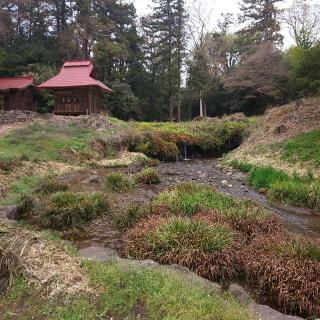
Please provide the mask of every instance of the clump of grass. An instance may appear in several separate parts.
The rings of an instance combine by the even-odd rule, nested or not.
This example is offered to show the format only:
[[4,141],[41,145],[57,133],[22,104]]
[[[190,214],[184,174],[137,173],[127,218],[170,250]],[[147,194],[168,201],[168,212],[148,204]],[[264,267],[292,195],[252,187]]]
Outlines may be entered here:
[[52,195],[46,203],[43,209],[44,210],[40,217],[43,225],[55,229],[61,229],[69,227],[73,228],[77,228],[81,227],[83,223],[90,221],[108,212],[109,208],[108,200],[104,194],[95,192],[89,194],[69,192],[59,192]]
[[202,221],[194,221],[177,217],[173,217],[165,224],[156,229],[156,230],[148,235],[147,241],[153,248],[155,254],[160,254],[167,251],[179,251],[200,250],[209,253],[220,251],[230,246],[234,239],[234,234],[229,228],[224,225],[219,224],[213,225],[209,225]]
[[135,175],[135,181],[138,183],[149,184],[159,184],[160,182],[160,177],[156,169],[152,168],[147,168]]
[[165,191],[158,196],[154,203],[157,205],[164,205],[168,206],[172,213],[187,216],[193,216],[201,209],[214,210],[231,219],[243,218],[248,219],[264,219],[268,217],[268,214],[256,206],[251,201],[238,199],[227,196],[217,191],[210,186],[196,183],[181,183],[175,188],[169,191]]
[[250,172],[249,177],[248,179],[250,184],[256,189],[265,188],[269,189],[272,185],[272,184],[276,182],[287,181],[289,180],[289,175],[282,171],[278,170],[275,169],[270,166],[266,167],[254,167]]
[[166,207],[170,214],[191,217],[202,211],[208,211],[214,221],[223,219],[237,230],[244,232],[249,239],[250,239],[262,233],[269,233],[278,232],[281,228],[278,222],[259,206],[251,201],[234,198],[225,195],[206,185],[193,183],[182,183],[171,190],[162,192],[153,202],[155,212],[158,207]]
[[277,235],[276,237],[265,237],[258,239],[246,248],[244,253],[243,260],[247,277],[265,293],[269,296],[271,300],[281,308],[284,312],[294,312],[310,318],[319,317],[320,313],[320,294],[319,290],[320,282],[320,245],[319,241],[314,240],[302,237],[298,238],[294,237]]
[[41,194],[46,195],[54,193],[61,191],[65,191],[68,189],[68,185],[63,181],[62,181],[55,177],[44,177],[37,185],[35,188],[36,193],[37,192],[40,192]]
[[117,228],[122,229],[126,229],[131,228],[139,221],[148,215],[151,209],[147,206],[139,203],[136,203],[131,205],[127,208],[125,208],[122,210],[113,214],[112,218],[114,223]]
[[125,245],[124,252],[126,256],[142,259],[151,259],[156,260],[162,263],[175,263],[189,268],[203,277],[213,280],[231,279],[236,275],[239,267],[239,259],[238,252],[240,247],[241,241],[238,234],[230,229],[226,224],[213,223],[195,218],[169,217],[160,217],[153,215],[142,222],[137,224],[125,234]]
[[268,192],[268,197],[273,201],[277,201],[288,204],[293,205],[303,206],[314,209],[320,209],[320,182],[317,181],[313,182],[305,182],[300,180],[292,179],[288,181],[278,181],[272,184]]
[[[320,182],[310,173],[304,176],[301,176],[296,174],[290,175],[281,170],[277,170],[270,166],[266,167],[253,166],[250,170],[248,181],[255,189],[266,189],[268,197],[271,201],[276,201],[291,205],[304,206],[313,209],[320,209]],[[228,163],[244,171],[250,168],[251,165],[234,160]]]
[[117,192],[124,192],[129,190],[133,188],[135,184],[132,178],[128,177],[124,174],[119,172],[115,172],[109,174],[105,177],[104,184],[105,189],[110,191]]

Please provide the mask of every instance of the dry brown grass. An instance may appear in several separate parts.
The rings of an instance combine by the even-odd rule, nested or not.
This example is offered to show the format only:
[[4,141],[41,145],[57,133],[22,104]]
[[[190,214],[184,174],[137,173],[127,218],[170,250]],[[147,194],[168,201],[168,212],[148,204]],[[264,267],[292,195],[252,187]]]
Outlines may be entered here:
[[[304,249],[294,248],[293,244],[296,240],[290,236],[280,235],[270,237],[257,239],[243,251],[243,259],[244,267],[248,278],[253,284],[258,286],[261,291],[266,293],[271,300],[276,304],[285,312],[295,312],[307,316],[320,316],[320,264],[319,259],[315,259]],[[312,250],[314,250],[314,245],[318,246],[317,252],[312,252],[319,258],[320,243],[312,240],[313,245]],[[302,239],[300,245],[302,247],[310,240],[306,239]],[[301,254],[298,253],[301,249]]]
[[320,98],[308,98],[279,107],[269,109],[264,116],[259,119],[259,123],[246,140],[242,144],[240,148],[228,155],[228,159],[236,159],[240,161],[262,166],[270,165],[275,168],[286,172],[290,174],[297,173],[304,175],[310,171],[316,176],[320,176],[320,172],[307,164],[291,163],[283,160],[281,153],[277,150],[270,147],[271,144],[283,141],[305,132],[309,132],[320,127]]
[[293,102],[284,106],[271,109],[269,109],[261,120],[261,122],[257,129],[252,133],[245,143],[245,145],[249,145],[266,144],[278,141],[282,141],[303,132],[308,132],[320,127],[320,98],[309,98],[308,99],[304,99],[298,102]]
[[[208,252],[200,248],[193,247],[195,243],[198,243],[199,239],[194,235],[189,234],[187,238],[183,240],[184,245],[180,248],[177,244],[177,248],[167,249],[163,248],[162,252],[156,252],[155,248],[148,240],[152,234],[162,226],[166,225],[170,221],[170,217],[152,215],[145,220],[137,224],[125,234],[124,241],[125,244],[123,252],[124,255],[140,259],[150,259],[159,261],[160,263],[171,264],[178,264],[186,267],[203,277],[213,281],[219,280],[230,279],[234,278],[237,274],[240,267],[240,259],[239,252],[241,247],[244,243],[244,238],[238,233],[232,231],[235,237],[231,244],[223,249],[212,252]],[[188,218],[175,218],[175,219],[199,222],[200,221],[204,222],[210,226],[220,225],[224,225],[229,228],[220,218],[216,223],[207,220],[203,217],[196,216],[190,219]]]
[[39,233],[25,229],[19,226],[8,225],[0,222],[0,254],[1,258],[0,262],[2,266],[10,271],[12,276],[16,272],[21,272],[26,276],[30,283],[40,289],[46,289],[47,294],[52,297],[59,295],[64,295],[68,296],[91,292],[88,279],[81,267],[79,259],[71,256],[55,243],[45,238]]

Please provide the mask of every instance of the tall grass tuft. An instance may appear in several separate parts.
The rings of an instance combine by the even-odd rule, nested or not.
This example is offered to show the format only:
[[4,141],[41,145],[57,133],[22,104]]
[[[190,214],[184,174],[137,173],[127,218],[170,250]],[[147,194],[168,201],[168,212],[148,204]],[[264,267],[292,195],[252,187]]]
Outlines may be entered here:
[[309,318],[318,318],[320,314],[320,242],[316,240],[302,237],[278,235],[274,237],[262,237],[255,241],[244,250],[243,255],[243,260],[244,266],[248,279],[272,300],[272,302],[279,306],[282,311],[287,312],[293,312]]
[[239,250],[243,241],[239,233],[233,231],[225,224],[201,220],[196,217],[191,218],[181,217],[161,217],[152,215],[136,225],[125,234],[125,241],[124,254],[130,257],[141,259],[151,259],[156,260],[162,263],[177,264],[187,267],[197,273],[201,276],[211,280],[217,280],[232,279],[237,273],[239,269]]
[[104,188],[109,191],[118,192],[124,192],[129,190],[133,188],[135,184],[133,180],[129,176],[128,178],[125,174],[118,172],[108,174],[105,178],[104,183]]
[[160,177],[156,169],[152,168],[147,168],[140,172],[135,175],[135,181],[138,183],[142,183],[151,185],[152,184],[159,184],[160,182]]
[[83,223],[90,221],[101,215],[108,213],[109,209],[109,204],[104,194],[95,192],[89,194],[69,192],[58,192],[51,196],[44,206],[44,210],[40,217],[41,221],[44,226],[56,229],[61,229],[69,227],[73,228],[77,228],[81,227]]

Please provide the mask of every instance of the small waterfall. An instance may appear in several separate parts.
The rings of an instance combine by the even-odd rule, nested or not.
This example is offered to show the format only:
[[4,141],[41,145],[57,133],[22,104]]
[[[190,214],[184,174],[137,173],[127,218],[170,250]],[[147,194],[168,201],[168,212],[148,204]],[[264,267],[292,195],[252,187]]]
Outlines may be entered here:
[[189,161],[190,159],[187,157],[188,153],[187,145],[185,142],[183,145],[183,154],[184,152],[183,156],[183,160],[185,161]]

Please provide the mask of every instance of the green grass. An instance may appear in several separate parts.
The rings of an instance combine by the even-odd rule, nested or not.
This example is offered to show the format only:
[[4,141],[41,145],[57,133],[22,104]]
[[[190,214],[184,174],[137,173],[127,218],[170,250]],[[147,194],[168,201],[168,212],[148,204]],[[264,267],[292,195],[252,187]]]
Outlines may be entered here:
[[50,196],[49,200],[45,201],[43,206],[40,206],[39,211],[41,220],[44,226],[56,229],[60,229],[68,227],[77,228],[81,227],[83,223],[90,221],[101,215],[108,213],[109,209],[109,203],[104,194],[95,192],[89,194],[69,192],[58,192]]
[[135,183],[131,177],[129,177],[122,173],[118,172],[114,172],[107,175],[104,180],[104,188],[109,191],[116,192],[124,192],[129,190],[133,188]]
[[147,319],[181,319],[185,320],[202,319],[212,319],[213,315],[215,320],[247,319],[251,319],[245,307],[237,303],[232,299],[209,293],[203,290],[192,287],[180,278],[163,272],[154,270],[136,271],[122,271],[115,265],[106,266],[102,264],[87,264],[87,269],[95,285],[103,284],[107,291],[102,295],[103,304],[107,310],[117,310],[116,314],[123,318],[131,314],[132,319],[132,310],[139,302],[146,310]]
[[200,209],[205,209],[214,210],[232,220],[239,219],[256,219],[263,220],[269,216],[263,210],[256,207],[251,201],[238,199],[223,195],[222,193],[218,192],[209,186],[193,183],[182,183],[172,190],[163,192],[155,199],[154,203],[157,205],[164,205],[168,206],[172,213],[184,216],[192,216]]
[[183,218],[174,217],[148,234],[147,241],[152,247],[155,254],[163,254],[163,252],[200,250],[206,253],[212,253],[223,250],[231,245],[234,239],[234,234],[229,228],[221,224],[211,225],[201,221],[194,221]]
[[277,181],[273,183],[268,191],[268,196],[270,200],[298,206],[304,206],[313,209],[320,209],[320,181],[307,181],[299,179],[294,179],[292,178],[286,181]]
[[116,319],[139,319],[139,312],[148,320],[192,320],[197,319],[206,320],[253,320],[247,306],[226,295],[222,296],[191,285],[185,279],[162,270],[153,270],[148,268],[143,270],[128,270],[116,264],[85,262],[84,267],[92,283],[93,287],[97,288],[96,295],[78,297],[67,301],[63,298],[59,300],[49,299],[44,299],[42,295],[31,288],[27,291],[16,287],[22,285],[15,281],[11,290],[15,295],[14,300],[9,298],[10,292],[5,296],[0,297],[0,307],[3,311],[1,319],[6,320],[20,319],[57,320],[89,320],[108,319],[112,317]]
[[0,161],[25,160],[61,160],[65,149],[70,148],[76,151],[85,150],[88,144],[88,141],[93,137],[93,132],[87,129],[74,127],[73,125],[60,127],[56,125],[43,125],[36,123],[10,133],[6,136],[0,139]]
[[275,201],[287,204],[307,207],[313,209],[320,209],[320,181],[317,179],[310,173],[304,176],[301,176],[297,174],[290,175],[281,170],[277,170],[270,166],[265,167],[255,166],[235,160],[227,163],[245,172],[251,167],[249,171],[248,182],[256,189],[266,189],[268,197],[271,201]]
[[249,163],[243,162],[236,159],[232,159],[234,160],[227,161],[227,164],[233,167],[234,168],[238,169],[244,172],[250,172],[254,167],[255,166]]
[[12,183],[9,188],[9,191],[5,198],[0,199],[0,205],[19,205],[23,199],[24,198],[29,196],[32,195],[35,187],[43,178],[40,176],[26,176]]
[[283,159],[289,162],[294,163],[303,163],[308,162],[314,167],[318,168],[320,165],[320,130],[318,129],[310,132],[301,134],[294,137],[280,144],[282,151],[282,155]]
[[256,189],[265,188],[269,189],[272,185],[272,184],[276,182],[287,181],[289,180],[289,175],[288,175],[282,171],[278,170],[275,169],[270,166],[266,167],[260,167],[254,166],[250,171],[250,173],[248,179],[249,183]]

